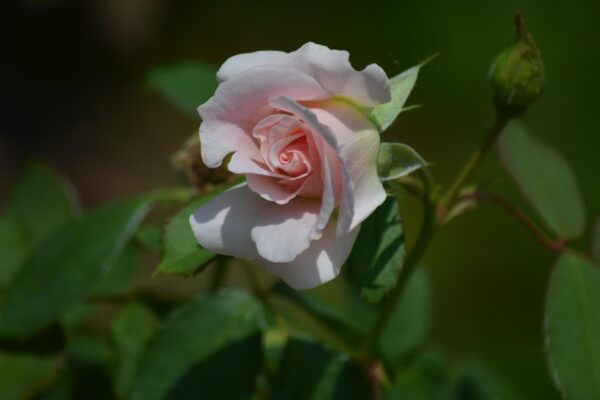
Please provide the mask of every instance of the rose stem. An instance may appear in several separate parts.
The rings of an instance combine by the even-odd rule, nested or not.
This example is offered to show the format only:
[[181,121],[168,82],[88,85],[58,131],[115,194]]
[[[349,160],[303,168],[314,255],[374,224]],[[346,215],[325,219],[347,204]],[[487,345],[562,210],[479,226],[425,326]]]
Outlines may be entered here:
[[440,222],[444,221],[447,214],[452,208],[466,183],[467,183],[485,156],[489,151],[499,136],[510,119],[502,113],[497,113],[492,124],[489,129],[487,135],[482,144],[472,155],[457,176],[447,193],[440,202],[437,212],[437,221]]
[[543,247],[554,253],[561,253],[565,250],[564,241],[562,238],[552,238],[549,236],[540,228],[536,224],[524,211],[509,202],[504,198],[485,192],[479,191],[472,194],[461,196],[457,199],[462,200],[470,199],[479,200],[485,200],[500,207],[510,214],[513,218],[522,224],[535,238]]
[[461,191],[489,151],[511,118],[501,113],[497,113],[482,144],[473,154],[456,177],[451,187],[441,201],[437,201],[437,192],[434,181],[428,168],[421,170],[425,190],[422,199],[424,211],[424,216],[421,230],[413,247],[407,255],[400,275],[395,286],[382,306],[381,310],[378,314],[366,341],[365,348],[366,356],[370,357],[379,353],[379,346],[380,338],[395,307],[414,271],[418,266],[431,240],[434,236],[439,226],[444,220],[447,213],[454,205]]

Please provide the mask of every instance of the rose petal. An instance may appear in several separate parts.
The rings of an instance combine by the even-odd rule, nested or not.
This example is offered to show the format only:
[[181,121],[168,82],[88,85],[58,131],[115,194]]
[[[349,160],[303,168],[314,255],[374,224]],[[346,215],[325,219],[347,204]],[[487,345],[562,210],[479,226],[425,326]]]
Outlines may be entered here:
[[255,244],[252,240],[250,232],[253,226],[256,214],[269,204],[249,189],[246,184],[242,184],[226,191],[200,208],[190,216],[190,223],[197,241],[201,246],[210,251],[221,254],[229,255],[249,260],[256,259],[258,255]]
[[293,288],[299,290],[312,288],[327,282],[331,280],[337,276],[350,253],[359,231],[360,227],[355,228],[354,230],[344,235],[336,236],[335,224],[330,223],[323,232],[323,236],[318,240],[311,243],[310,247],[291,262],[276,263],[261,259],[257,261],[268,271],[278,276]]
[[319,201],[312,199],[296,198],[285,205],[272,205],[264,208],[257,213],[255,219],[255,225],[251,230],[251,236],[256,245],[259,255],[266,260],[273,262],[288,262],[293,260],[311,245],[312,233],[318,218]]
[[298,190],[289,190],[284,186],[279,183],[277,178],[255,174],[247,174],[246,178],[249,188],[267,201],[271,201],[281,205],[286,204],[298,194]]
[[[316,145],[321,157],[321,162],[323,189],[321,208],[316,230],[313,237],[317,239],[328,222],[331,215],[335,207],[336,189],[341,189],[341,181],[343,178],[338,175],[343,172],[331,166],[338,161],[335,153],[338,149],[337,141],[333,132],[326,126],[320,123],[314,113],[294,100],[286,96],[271,98],[270,103],[272,106],[292,113],[304,121],[304,123],[310,127],[311,131],[319,136],[314,141],[321,140],[324,142]],[[332,177],[333,172],[337,174]]]
[[345,232],[351,231],[365,219],[380,205],[385,201],[386,193],[377,175],[377,157],[380,140],[378,131],[363,115],[351,106],[339,101],[320,102],[318,107],[312,109],[321,124],[328,126],[335,137],[340,149],[339,153],[341,164],[352,183],[344,188],[338,220],[338,230]]
[[219,85],[213,97],[197,109],[203,121],[200,127],[200,136],[203,162],[209,167],[213,168],[219,166],[226,155],[232,152],[242,149],[253,156],[260,157],[260,153],[252,137],[252,130],[256,123],[272,111],[268,104],[268,99],[273,96],[288,95],[296,99],[311,100],[323,99],[328,97],[329,93],[323,90],[319,83],[304,73],[287,68],[277,67],[258,67],[236,76]]
[[349,61],[349,55],[348,51],[332,50],[325,46],[309,42],[292,54],[295,66],[302,71],[312,76],[332,94],[346,96],[355,100],[361,105],[369,107],[379,104],[386,103],[391,100],[391,92],[389,80],[382,68],[375,64],[371,64],[361,71],[355,71]]
[[257,159],[250,156],[243,151],[237,151],[232,156],[228,164],[228,170],[233,173],[240,174],[256,174],[277,177],[284,177],[284,175],[273,172],[264,162],[260,156]]
[[345,51],[333,50],[325,46],[309,42],[294,52],[286,53],[275,51],[265,51],[243,54],[232,57],[225,62],[217,74],[219,80],[224,81],[244,72],[260,66],[273,65],[279,65],[297,69],[313,77],[327,90],[333,95],[339,95],[351,98],[361,105],[368,107],[389,102],[391,98],[390,84],[385,72],[376,64],[369,65],[361,71],[356,71],[349,62],[349,53]]
[[222,83],[236,75],[256,67],[272,65],[284,65],[289,56],[288,53],[280,51],[255,51],[257,52],[246,53],[233,56],[225,61],[217,72],[217,80]]

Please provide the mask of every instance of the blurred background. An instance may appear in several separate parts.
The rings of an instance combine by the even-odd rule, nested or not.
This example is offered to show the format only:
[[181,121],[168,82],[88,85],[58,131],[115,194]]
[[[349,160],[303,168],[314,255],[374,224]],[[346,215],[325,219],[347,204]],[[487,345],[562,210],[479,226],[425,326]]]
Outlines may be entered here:
[[[424,69],[409,102],[425,106],[402,115],[384,138],[401,140],[417,149],[426,159],[435,163],[434,172],[441,182],[447,184],[479,141],[494,114],[487,79],[489,65],[496,54],[515,37],[511,20],[517,3],[510,1],[358,1],[330,2],[305,0],[301,2],[209,0],[202,1],[182,0],[11,0],[0,4],[0,211],[6,202],[6,194],[26,161],[33,158],[48,161],[74,183],[85,207],[179,183],[171,169],[169,157],[198,126],[199,120],[181,113],[146,85],[148,72],[155,67],[192,59],[219,66],[230,55],[262,49],[295,50],[308,40],[349,51],[355,68],[375,61],[392,76],[437,52],[441,55]],[[501,210],[484,205],[476,212],[470,213],[444,228],[425,258],[433,282],[434,296],[433,326],[429,341],[457,359],[480,359],[527,399],[554,399],[557,395],[551,384],[543,354],[542,319],[546,284],[554,259]],[[600,2],[579,0],[568,3],[551,0],[525,0],[519,3],[531,32],[540,47],[546,65],[547,89],[543,96],[524,117],[536,135],[558,148],[573,165],[583,192],[589,220],[600,213],[599,167],[600,123],[597,117],[600,59],[598,44],[600,37]],[[495,153],[487,159],[478,177],[496,179],[490,189],[528,208],[504,174]],[[409,203],[404,214],[407,226],[414,228],[420,218]]]

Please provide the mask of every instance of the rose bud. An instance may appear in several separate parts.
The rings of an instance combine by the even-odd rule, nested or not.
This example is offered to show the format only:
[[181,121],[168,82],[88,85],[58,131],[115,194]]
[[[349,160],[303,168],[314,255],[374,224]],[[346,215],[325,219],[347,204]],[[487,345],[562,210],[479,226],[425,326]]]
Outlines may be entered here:
[[542,93],[544,85],[544,67],[540,52],[526,28],[525,21],[518,9],[515,16],[515,23],[517,31],[517,39],[515,43],[503,51],[496,59],[492,65],[490,73],[490,78],[495,97],[495,104],[497,111],[509,118],[517,117],[523,114],[529,105],[535,101]]

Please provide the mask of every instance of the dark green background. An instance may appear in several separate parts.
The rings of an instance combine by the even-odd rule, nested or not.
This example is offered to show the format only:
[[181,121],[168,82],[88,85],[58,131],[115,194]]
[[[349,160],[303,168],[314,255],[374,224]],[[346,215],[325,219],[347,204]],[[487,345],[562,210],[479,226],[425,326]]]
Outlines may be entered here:
[[[512,1],[293,1],[249,1],[97,0],[91,1],[25,0],[3,2],[0,6],[0,207],[5,201],[5,194],[25,160],[34,156],[48,160],[73,180],[86,206],[178,182],[171,172],[168,156],[198,127],[198,121],[181,114],[143,84],[149,68],[182,60],[200,60],[218,65],[232,54],[261,49],[294,50],[308,40],[350,51],[354,65],[360,67],[375,61],[391,76],[439,51],[442,55],[424,69],[409,103],[425,104],[421,109],[404,114],[385,136],[407,142],[435,164],[434,171],[439,180],[446,184],[481,137],[492,116],[491,94],[486,80],[491,59],[514,37],[511,22],[516,3]],[[555,396],[543,357],[542,316],[547,277],[554,261],[528,234],[499,210],[486,205],[445,228],[427,254],[427,263],[434,280],[434,323],[430,341],[460,360],[474,358],[484,360],[528,399],[549,399]],[[599,172],[600,126],[598,122],[600,3],[589,0],[566,2],[539,0],[519,2],[529,27],[543,53],[547,75],[547,90],[525,119],[540,137],[556,146],[569,159],[577,172],[590,220],[600,212]],[[495,154],[487,160],[478,176],[497,179],[490,189],[525,205],[501,170]],[[420,217],[411,204],[404,211],[407,224],[414,227]]]

